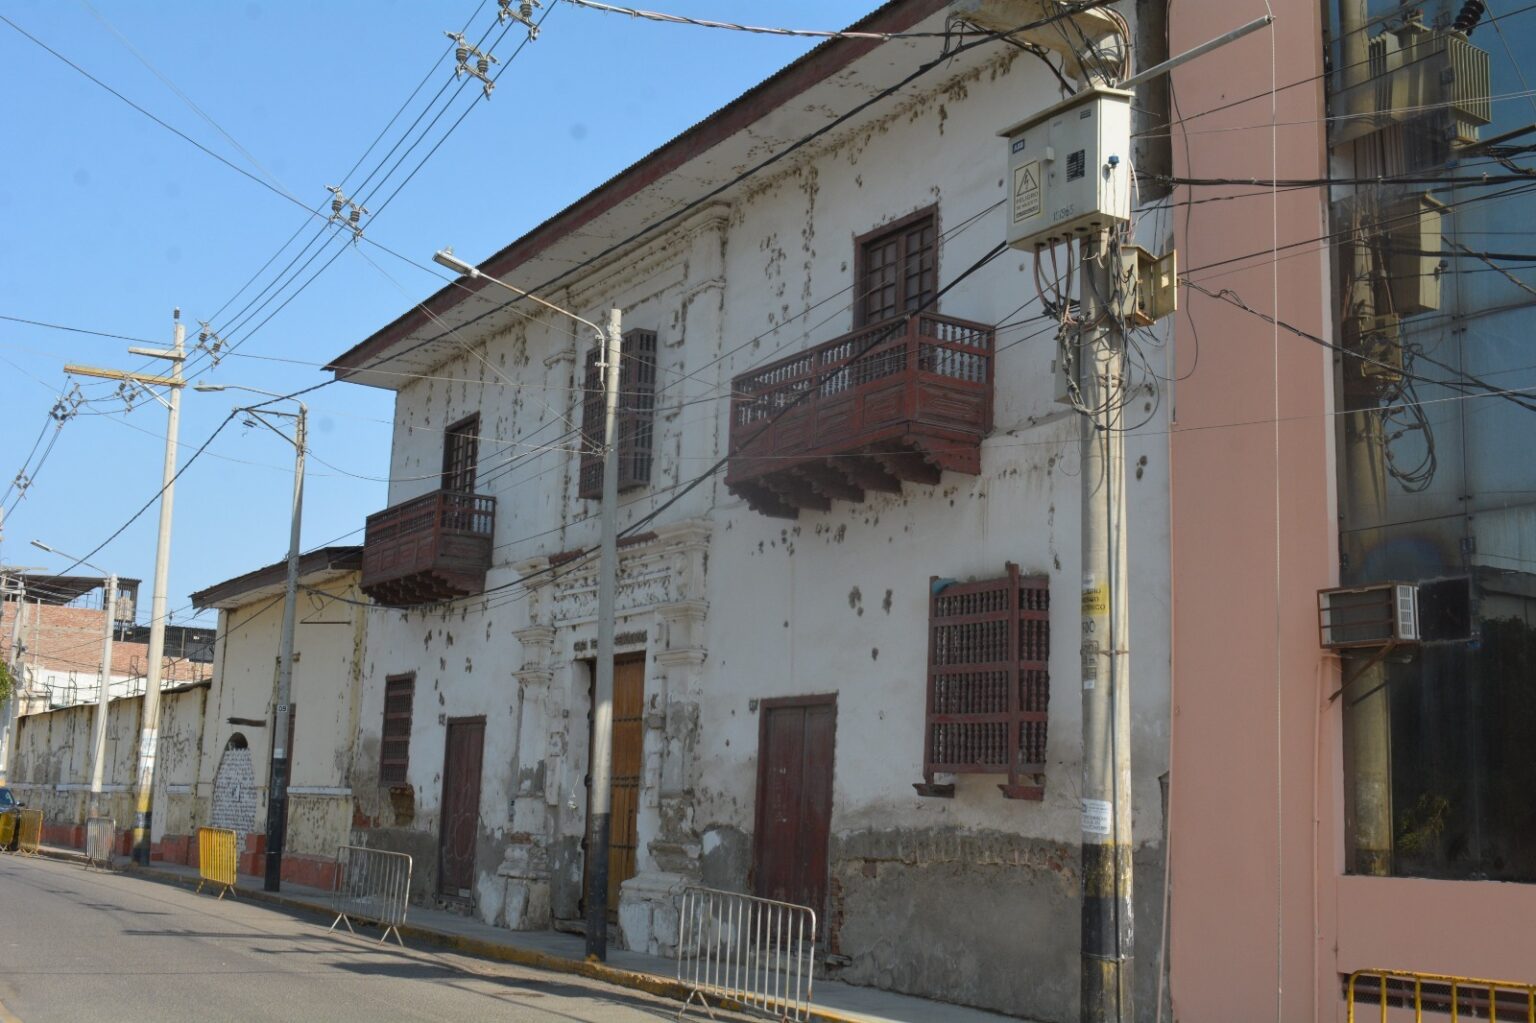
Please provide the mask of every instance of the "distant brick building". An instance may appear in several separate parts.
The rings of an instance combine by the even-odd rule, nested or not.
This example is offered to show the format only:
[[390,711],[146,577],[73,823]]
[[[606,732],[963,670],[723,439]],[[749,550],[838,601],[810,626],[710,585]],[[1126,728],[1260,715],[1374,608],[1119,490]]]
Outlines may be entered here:
[[[21,713],[32,713],[55,707],[97,701],[105,610],[98,608],[65,606],[27,601],[21,613],[21,682],[24,695]],[[142,692],[147,674],[148,643],[117,639],[114,643],[110,682],[113,697]],[[165,657],[162,669],[162,685],[169,686],[208,678],[212,666],[179,657]],[[0,636],[8,642],[13,633],[17,602],[8,600],[0,608]],[[133,628],[130,624],[119,622],[119,631]]]

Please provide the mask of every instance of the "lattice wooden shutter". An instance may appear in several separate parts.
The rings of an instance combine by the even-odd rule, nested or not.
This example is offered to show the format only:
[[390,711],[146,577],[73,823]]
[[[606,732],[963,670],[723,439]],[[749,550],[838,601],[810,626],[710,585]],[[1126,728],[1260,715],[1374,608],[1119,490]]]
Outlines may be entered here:
[[1005,577],[961,584],[937,579],[931,580],[927,704],[924,755],[924,783],[915,786],[922,795],[952,795],[954,786],[934,784],[935,773],[1006,773],[1008,782],[1000,787],[1006,797],[1042,800],[1047,733],[1049,634],[1049,591],[1046,577],[1021,577],[1017,566],[1009,562]]
[[[617,425],[618,429],[619,487],[621,491],[646,485],[650,482],[654,441],[654,415],[657,350],[657,333],[649,330],[635,329],[624,333],[622,340]],[[601,498],[602,460],[597,453],[602,444],[603,394],[602,370],[599,366],[600,349],[594,348],[586,355],[582,428],[583,452],[579,478],[579,497],[586,499]]]
[[414,684],[414,674],[386,677],[384,716],[381,739],[380,782],[385,785],[403,785],[407,783]]

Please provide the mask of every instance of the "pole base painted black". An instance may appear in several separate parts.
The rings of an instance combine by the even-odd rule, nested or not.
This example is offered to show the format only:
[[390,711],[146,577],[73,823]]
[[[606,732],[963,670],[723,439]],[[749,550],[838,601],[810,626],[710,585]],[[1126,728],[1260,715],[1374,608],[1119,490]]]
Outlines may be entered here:
[[288,757],[278,758],[274,757],[271,762],[271,788],[268,805],[264,882],[263,887],[266,892],[277,892],[281,890],[281,878],[282,860],[285,841],[287,796],[289,769]]
[[609,854],[611,834],[611,814],[605,813],[592,816],[590,823],[590,833],[587,852],[587,873],[589,889],[586,895],[586,957],[590,960],[605,961],[607,949],[609,867]]
[[136,812],[132,832],[131,860],[136,864],[147,866],[151,861],[151,831],[152,811]]

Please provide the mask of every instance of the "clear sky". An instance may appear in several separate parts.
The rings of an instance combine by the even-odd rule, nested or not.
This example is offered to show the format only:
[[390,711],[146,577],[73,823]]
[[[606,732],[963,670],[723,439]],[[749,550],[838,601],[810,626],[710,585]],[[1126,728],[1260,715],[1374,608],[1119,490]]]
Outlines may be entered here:
[[[127,409],[113,382],[77,380],[87,403],[57,430],[48,413],[66,386],[65,362],[145,370],[127,345],[170,342],[172,308],[180,307],[193,345],[202,319],[238,347],[215,368],[192,365],[207,380],[288,392],[330,379],[318,367],[441,286],[443,279],[368,246],[351,246],[328,234],[282,191],[313,207],[325,200],[426,76],[426,85],[346,183],[375,212],[367,236],[423,264],[444,244],[473,261],[483,258],[810,48],[813,42],[650,23],[565,5],[554,7],[539,38],[507,65],[489,102],[474,83],[427,106],[453,72],[444,32],[471,24],[471,39],[496,25],[496,2],[97,0],[9,0],[0,13],[117,91],[257,179],[246,177],[145,116],[0,21],[0,87],[6,96],[5,159],[0,162],[1,315],[144,339],[132,342],[0,320],[0,489],[25,468],[35,479],[7,493],[0,561],[61,571],[68,563],[29,546],[32,539],[84,556],[130,519],[159,489],[166,414],[151,398]],[[235,421],[225,428],[177,484],[169,598],[175,623],[192,622],[188,593],[285,556],[293,449],[276,435]],[[359,543],[364,517],[384,506],[393,393],[339,383],[310,395],[310,448],[303,544]],[[875,6],[874,0],[648,1],[638,5],[689,15],[815,28],[841,28]],[[151,508],[91,560],[105,569],[142,580],[140,621],[147,620],[158,514]],[[189,391],[183,397],[180,461],[185,462],[228,414],[237,396]],[[527,34],[514,26],[493,50],[506,61]],[[422,159],[467,108],[470,113],[423,165]]]

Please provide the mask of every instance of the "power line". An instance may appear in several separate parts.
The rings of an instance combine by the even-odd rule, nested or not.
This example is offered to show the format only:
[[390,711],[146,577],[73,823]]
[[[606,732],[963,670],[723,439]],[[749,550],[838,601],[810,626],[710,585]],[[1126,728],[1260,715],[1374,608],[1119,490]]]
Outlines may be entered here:
[[591,0],[566,0],[571,4],[592,10],[662,23],[788,37],[807,37],[811,38],[872,40],[881,42],[898,39],[929,38],[946,38],[953,34],[946,32],[871,32],[851,30],[822,30],[756,26],[688,17],[660,12],[616,6]]
[[[671,212],[650,222],[624,238],[583,259],[541,284],[528,290],[534,293],[546,293],[567,278],[673,222],[844,124],[859,114],[937,68],[944,66],[961,54],[995,40],[1038,28],[1092,9],[1105,6],[1112,0],[1086,0],[1066,6],[1051,16],[1010,29],[989,33],[977,39],[944,49],[939,56],[922,64],[895,83],[882,89],[822,126],[740,172],[728,180]],[[375,365],[400,357],[440,339],[440,335],[425,339],[376,360]],[[458,326],[462,329],[518,301],[516,297],[502,302]],[[355,368],[359,370],[372,369],[370,365]]]

